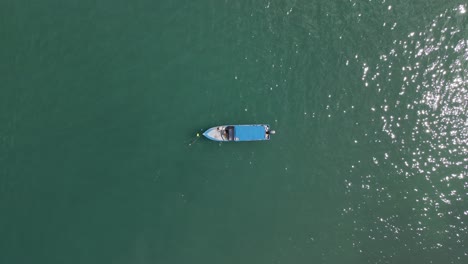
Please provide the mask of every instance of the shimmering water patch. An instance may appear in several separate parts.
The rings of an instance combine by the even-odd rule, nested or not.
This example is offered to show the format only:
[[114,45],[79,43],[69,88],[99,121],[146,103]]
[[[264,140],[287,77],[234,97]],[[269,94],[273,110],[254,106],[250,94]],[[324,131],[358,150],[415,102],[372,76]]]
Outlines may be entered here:
[[407,37],[393,39],[390,48],[372,61],[356,60],[362,65],[362,86],[377,98],[367,111],[371,114],[371,123],[380,125],[381,130],[365,130],[363,137],[368,139],[367,146],[373,149],[369,157],[373,164],[365,160],[356,160],[350,169],[350,178],[345,181],[347,196],[360,200],[343,209],[343,215],[352,215],[358,219],[354,221],[353,246],[361,252],[368,250],[381,253],[374,259],[378,262],[386,262],[412,252],[440,253],[450,264],[467,258],[468,252],[466,245],[468,234],[467,220],[468,210],[468,111],[468,36],[466,24],[466,5],[460,5],[446,10],[435,17],[422,30],[408,32]]

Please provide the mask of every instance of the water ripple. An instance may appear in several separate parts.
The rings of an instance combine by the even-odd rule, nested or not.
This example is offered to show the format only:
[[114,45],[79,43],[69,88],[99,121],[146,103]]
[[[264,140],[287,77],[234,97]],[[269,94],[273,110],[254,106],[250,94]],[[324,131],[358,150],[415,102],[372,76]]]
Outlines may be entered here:
[[[347,195],[354,198],[358,193],[362,195],[358,204],[351,204],[343,210],[344,215],[350,214],[357,216],[372,215],[371,219],[355,223],[354,241],[353,245],[361,250],[372,241],[401,241],[403,245],[391,244],[402,250],[448,250],[461,249],[462,255],[452,256],[451,261],[465,260],[468,255],[466,245],[468,234],[467,222],[468,208],[466,203],[468,192],[468,80],[468,44],[466,22],[466,5],[459,5],[436,16],[423,30],[411,32],[403,39],[394,40],[391,48],[378,57],[377,63],[360,60],[363,86],[377,94],[378,102],[368,110],[374,115],[372,122],[381,124],[381,131],[367,131],[365,136],[375,134],[374,147],[379,150],[378,144],[383,140],[391,142],[394,148],[372,154],[372,166],[367,168],[358,161],[350,168],[350,175],[359,175],[359,179],[352,177],[345,181]],[[395,256],[398,252],[387,250],[387,257]],[[378,242],[373,246],[387,245],[383,242]]]

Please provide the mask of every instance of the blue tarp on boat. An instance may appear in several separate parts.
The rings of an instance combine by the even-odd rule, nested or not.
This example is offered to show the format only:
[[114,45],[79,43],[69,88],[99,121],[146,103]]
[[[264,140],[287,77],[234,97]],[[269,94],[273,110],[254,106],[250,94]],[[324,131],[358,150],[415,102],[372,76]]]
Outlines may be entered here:
[[235,140],[238,141],[242,141],[261,140],[265,140],[265,127],[262,125],[241,125],[237,126],[233,126],[235,127]]

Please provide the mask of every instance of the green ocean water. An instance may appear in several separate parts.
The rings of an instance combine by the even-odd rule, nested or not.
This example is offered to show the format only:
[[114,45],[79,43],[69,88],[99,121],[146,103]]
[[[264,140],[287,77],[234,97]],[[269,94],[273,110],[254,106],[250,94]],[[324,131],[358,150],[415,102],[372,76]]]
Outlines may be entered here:
[[[0,5],[0,263],[292,263],[468,263],[468,17],[466,3],[455,1],[356,1],[143,1],[23,1],[1,0]],[[213,125],[269,123],[278,133],[268,142],[217,143],[195,136]]]

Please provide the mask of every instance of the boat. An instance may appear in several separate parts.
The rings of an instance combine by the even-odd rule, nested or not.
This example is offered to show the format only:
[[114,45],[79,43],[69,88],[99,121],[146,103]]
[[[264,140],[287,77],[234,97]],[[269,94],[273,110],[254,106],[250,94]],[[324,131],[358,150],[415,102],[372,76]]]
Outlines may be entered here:
[[235,141],[233,142],[242,141],[255,141],[270,140],[270,135],[275,134],[275,131],[270,129],[270,126],[266,124],[249,124],[245,125],[226,125],[218,126],[210,128],[203,133],[204,136],[210,140],[223,142],[226,141]]

